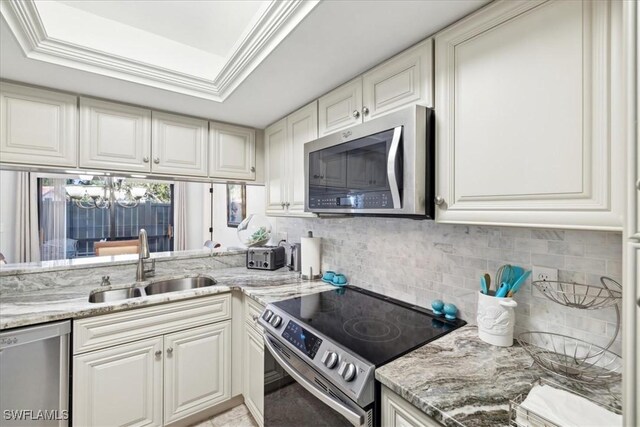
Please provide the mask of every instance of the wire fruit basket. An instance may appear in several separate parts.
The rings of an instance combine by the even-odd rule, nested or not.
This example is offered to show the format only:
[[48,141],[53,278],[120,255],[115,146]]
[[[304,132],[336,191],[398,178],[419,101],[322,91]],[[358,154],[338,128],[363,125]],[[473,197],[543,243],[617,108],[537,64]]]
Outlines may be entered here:
[[[616,314],[616,329],[614,334],[607,345],[603,347],[572,337],[560,334],[548,332],[532,331],[522,333],[516,338],[520,344],[540,367],[549,373],[581,383],[605,384],[621,380],[622,360],[620,356],[609,350],[614,342],[619,332],[620,324],[620,311],[617,304],[622,298],[621,285],[613,279],[606,277],[600,277],[602,287],[562,281],[534,281],[533,285],[552,301],[567,307],[590,310],[614,307]],[[611,285],[616,285],[619,290],[611,289]]]
[[580,383],[589,383],[604,384],[621,381],[622,361],[620,356],[604,348],[573,337],[553,333],[534,331],[521,333],[517,339],[520,344],[531,356],[537,364],[547,372],[567,378]]

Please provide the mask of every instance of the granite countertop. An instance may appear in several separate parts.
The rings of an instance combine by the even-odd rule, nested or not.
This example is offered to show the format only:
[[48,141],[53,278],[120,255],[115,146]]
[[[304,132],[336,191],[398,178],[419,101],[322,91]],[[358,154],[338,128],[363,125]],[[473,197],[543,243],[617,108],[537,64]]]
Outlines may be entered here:
[[[0,294],[0,330],[59,320],[92,316],[122,310],[238,290],[262,304],[307,294],[311,294],[336,288],[321,281],[304,281],[299,278],[299,274],[290,272],[286,269],[271,271],[249,270],[243,267],[236,267],[211,270],[160,276],[138,284],[131,282],[102,287],[98,285],[99,279],[91,278],[86,285],[71,285],[51,286],[31,292],[11,292]],[[88,303],[88,297],[92,291],[121,288],[134,285],[143,287],[153,281],[196,276],[210,277],[217,281],[216,285],[209,287],[104,303]]]
[[621,408],[621,384],[605,388],[597,388],[581,386],[547,374],[536,366],[532,366],[532,359],[520,345],[504,348],[493,346],[480,340],[475,326],[465,326],[406,355],[376,370],[376,379],[421,410],[446,426],[507,426],[509,421],[509,401],[530,390],[534,381],[542,377],[569,388],[578,393],[615,408]]

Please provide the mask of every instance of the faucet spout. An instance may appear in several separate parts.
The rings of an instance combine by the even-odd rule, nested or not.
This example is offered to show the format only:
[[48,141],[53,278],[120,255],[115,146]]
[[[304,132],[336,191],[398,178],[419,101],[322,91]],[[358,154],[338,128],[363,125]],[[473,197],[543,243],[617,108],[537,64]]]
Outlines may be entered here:
[[155,272],[155,258],[152,262],[152,265],[150,269],[145,269],[145,264],[144,260],[150,258],[150,255],[146,230],[140,228],[139,235],[140,248],[139,253],[139,259],[136,272],[136,281],[141,282],[145,281],[147,273],[153,275]]

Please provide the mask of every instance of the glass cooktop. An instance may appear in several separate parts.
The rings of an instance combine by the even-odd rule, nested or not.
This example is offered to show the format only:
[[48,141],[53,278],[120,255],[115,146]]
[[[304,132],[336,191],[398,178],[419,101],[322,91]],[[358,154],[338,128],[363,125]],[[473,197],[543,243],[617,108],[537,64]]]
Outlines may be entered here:
[[347,286],[337,289],[277,302],[273,304],[298,320],[303,327],[307,325],[349,350],[375,365],[380,366],[465,324],[462,320],[450,321],[435,316],[429,311],[411,306],[400,301],[354,287]]

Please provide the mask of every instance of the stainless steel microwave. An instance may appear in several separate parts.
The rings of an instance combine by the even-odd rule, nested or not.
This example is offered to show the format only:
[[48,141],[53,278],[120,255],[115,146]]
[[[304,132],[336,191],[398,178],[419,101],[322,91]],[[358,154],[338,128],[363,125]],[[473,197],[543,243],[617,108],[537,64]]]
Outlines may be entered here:
[[304,147],[305,173],[305,211],[321,214],[355,214],[379,216],[396,215],[432,219],[434,215],[435,146],[433,109],[414,105],[307,143]]

